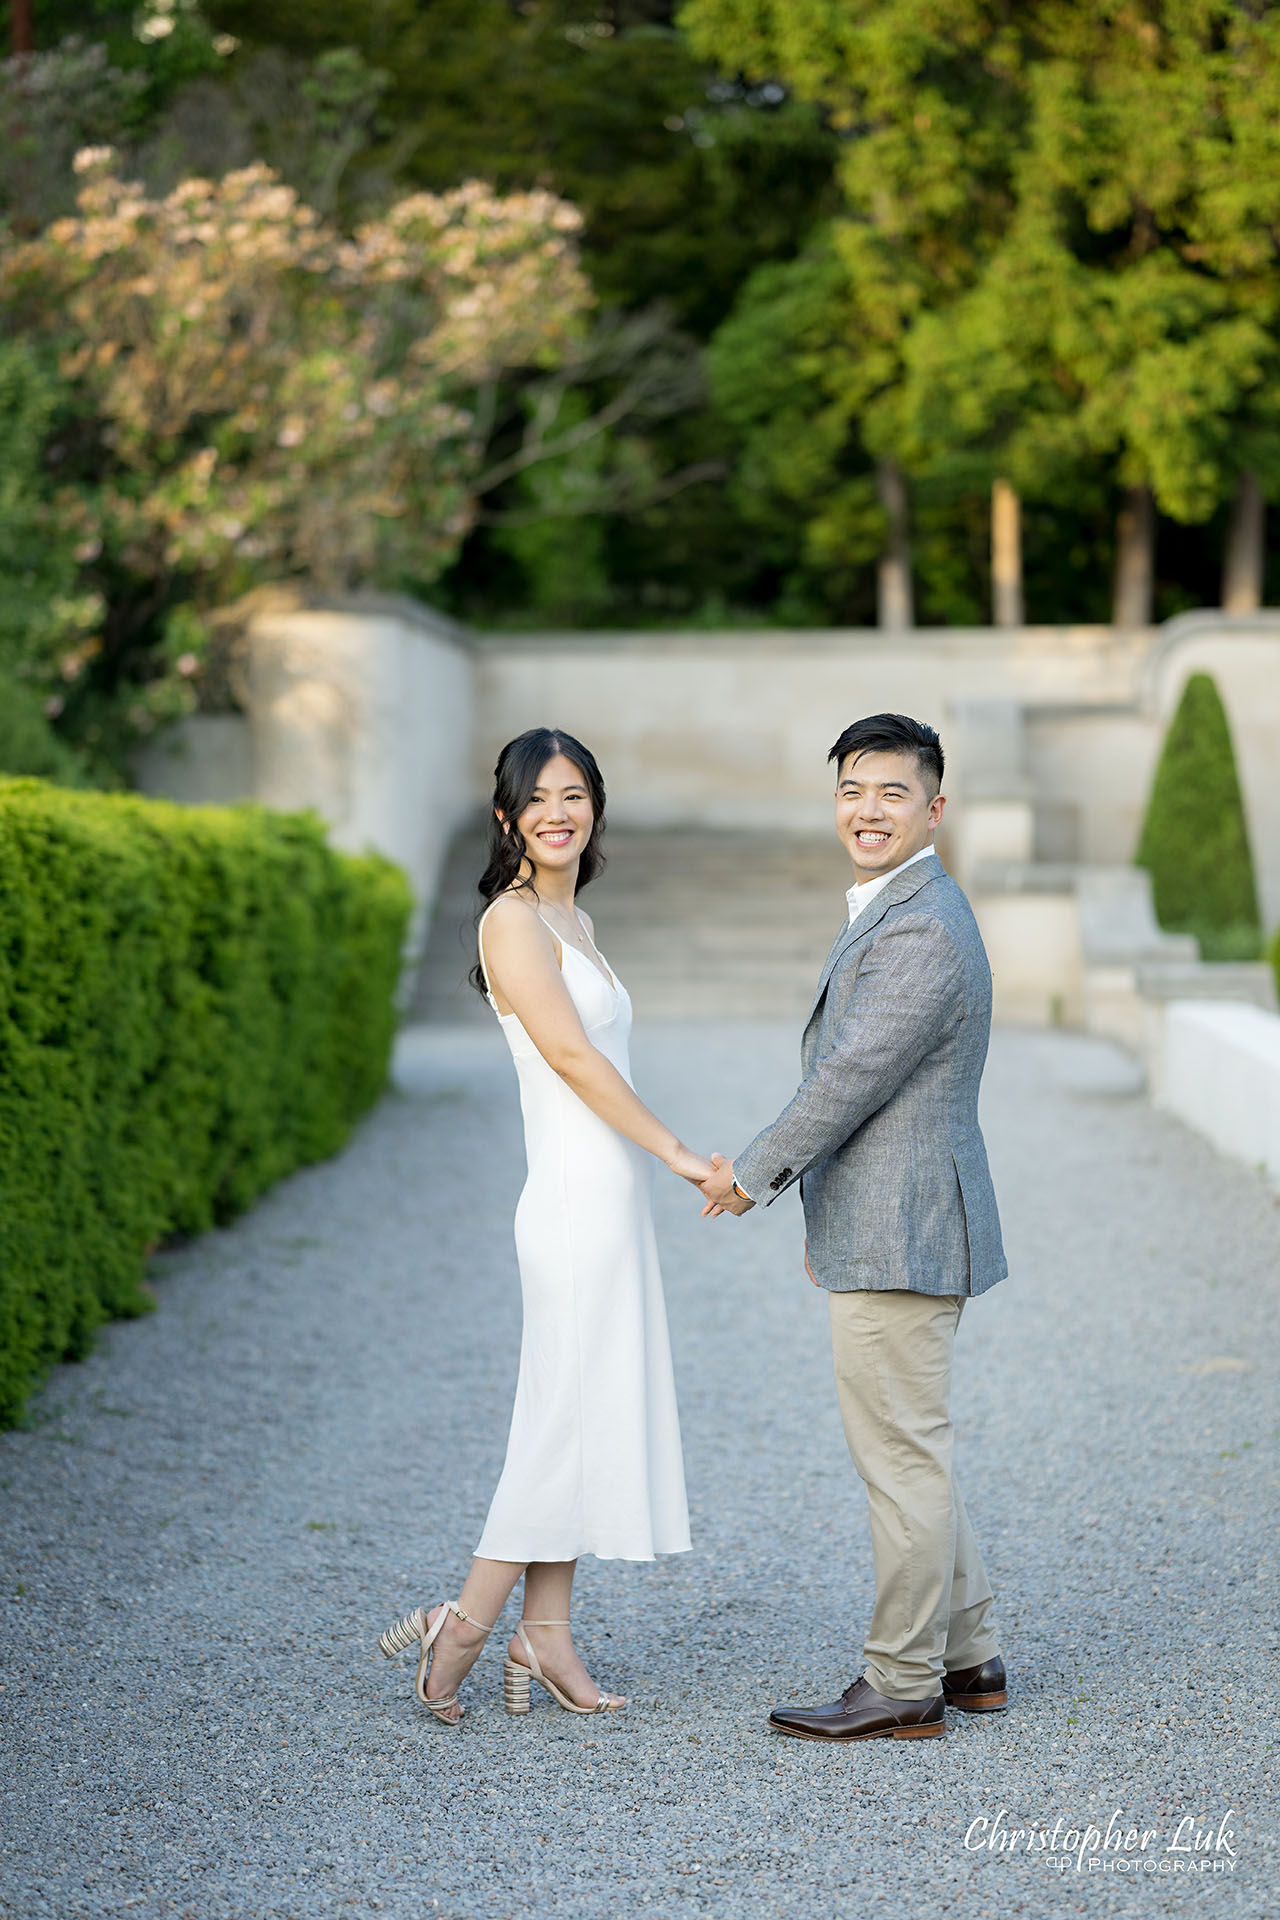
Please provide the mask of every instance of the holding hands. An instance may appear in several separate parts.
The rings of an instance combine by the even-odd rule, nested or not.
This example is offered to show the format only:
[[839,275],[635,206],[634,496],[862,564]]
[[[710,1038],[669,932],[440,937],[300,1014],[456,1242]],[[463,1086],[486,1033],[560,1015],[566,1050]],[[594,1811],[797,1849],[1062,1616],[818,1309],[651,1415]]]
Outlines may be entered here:
[[713,1172],[711,1163],[681,1142],[677,1142],[674,1150],[665,1161],[670,1171],[702,1190],[704,1180]]
[[716,1217],[722,1213],[742,1215],[756,1204],[735,1186],[733,1163],[720,1153],[714,1151],[711,1157],[712,1169],[710,1175],[699,1183],[706,1202],[702,1212],[704,1217]]
[[669,1170],[698,1188],[706,1203],[702,1210],[702,1217],[716,1217],[724,1213],[742,1215],[756,1204],[735,1185],[733,1163],[720,1153],[714,1151],[709,1161],[678,1141],[665,1163]]

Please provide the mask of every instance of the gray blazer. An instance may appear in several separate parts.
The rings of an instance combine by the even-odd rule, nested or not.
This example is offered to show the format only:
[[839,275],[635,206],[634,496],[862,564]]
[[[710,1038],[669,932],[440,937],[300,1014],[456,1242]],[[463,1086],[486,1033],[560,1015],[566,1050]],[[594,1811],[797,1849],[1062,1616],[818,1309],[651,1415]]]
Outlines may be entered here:
[[800,1178],[810,1262],[819,1283],[830,1290],[906,1290],[935,1295],[979,1295],[1007,1274],[996,1203],[977,1113],[979,1086],[990,1038],[991,978],[985,950],[967,898],[934,856],[901,869],[851,925],[841,928],[825,964],[802,1039],[802,1083],[784,1111],[735,1160],[735,1176],[746,1193],[767,1205]]

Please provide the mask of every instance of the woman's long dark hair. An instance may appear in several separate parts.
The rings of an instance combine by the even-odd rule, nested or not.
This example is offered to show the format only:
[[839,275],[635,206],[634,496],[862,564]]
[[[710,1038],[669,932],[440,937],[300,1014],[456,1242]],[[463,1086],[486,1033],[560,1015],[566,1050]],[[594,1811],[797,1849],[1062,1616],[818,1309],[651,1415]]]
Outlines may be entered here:
[[[477,884],[482,903],[476,914],[477,923],[487,905],[508,889],[527,889],[536,893],[531,878],[520,879],[520,869],[527,851],[517,821],[530,802],[548,760],[561,754],[578,767],[594,811],[591,834],[580,858],[575,893],[580,891],[603,870],[606,861],[600,844],[605,824],[605,787],[595,756],[578,740],[563,729],[539,728],[530,729],[503,746],[495,767],[494,788],[487,824],[488,863]],[[478,960],[468,977],[482,996],[487,990],[487,984]],[[507,832],[497,817],[498,810],[509,827]]]

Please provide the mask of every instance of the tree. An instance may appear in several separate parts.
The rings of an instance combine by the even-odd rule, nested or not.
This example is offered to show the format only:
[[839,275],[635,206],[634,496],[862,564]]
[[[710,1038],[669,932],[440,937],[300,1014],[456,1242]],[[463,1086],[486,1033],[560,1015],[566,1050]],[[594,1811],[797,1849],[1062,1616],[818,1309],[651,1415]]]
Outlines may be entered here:
[[55,739],[50,723],[62,713],[69,685],[79,676],[86,646],[92,646],[104,612],[101,595],[81,584],[81,563],[86,556],[73,527],[56,512],[44,459],[45,445],[65,394],[55,369],[26,342],[0,340],[0,441],[5,453],[0,468],[0,748],[0,770],[10,773],[46,774],[73,782],[79,764],[66,746]]
[[87,784],[85,765],[81,757],[57,735],[35,691],[0,670],[0,779],[9,776],[30,776],[48,779],[60,785],[79,786]]
[[797,261],[762,266],[743,292],[733,315],[719,328],[708,355],[716,407],[735,429],[740,448],[732,483],[734,502],[745,520],[766,538],[770,557],[783,572],[782,617],[859,620],[872,611],[867,570],[883,544],[885,517],[877,500],[875,467],[855,435],[861,391],[850,379],[849,333],[852,315],[847,275],[828,234],[819,234]]
[[76,183],[72,165],[74,153],[83,147],[115,141],[140,122],[148,82],[140,69],[125,70],[112,63],[104,46],[72,36],[57,49],[0,61],[0,209],[30,233],[73,207]]
[[694,338],[706,338],[731,304],[737,289],[761,260],[793,254],[813,224],[815,204],[828,192],[836,142],[813,107],[794,100],[772,75],[757,88],[723,75],[719,61],[700,59],[673,25],[669,0],[437,0],[359,9],[339,0],[206,0],[207,19],[242,42],[238,61],[267,46],[308,61],[334,48],[354,48],[368,65],[393,76],[368,161],[407,183],[440,192],[474,176],[505,192],[547,186],[583,212],[582,259],[604,305],[632,310],[659,300]]
[[834,374],[865,454],[876,460],[886,549],[881,562],[882,612],[907,606],[902,587],[907,512],[902,479],[907,433],[901,410],[906,345],[922,315],[948,307],[972,282],[1007,217],[1012,198],[1010,167],[1018,145],[1024,103],[1016,80],[1025,38],[1001,6],[970,0],[944,7],[935,0],[864,0],[853,6],[833,0],[799,9],[785,0],[687,0],[680,17],[696,49],[756,78],[775,73],[803,98],[818,101],[843,139],[836,173],[845,205],[830,227],[832,247],[846,274],[848,318],[842,374]]
[[[1026,75],[1028,109],[1014,175],[1016,202],[1007,229],[974,285],[941,314],[923,316],[908,342],[905,408],[918,470],[938,472],[966,460],[994,477],[1004,470],[1029,497],[1068,507],[1103,469],[1110,475],[1116,515],[1115,620],[1140,625],[1152,618],[1156,510],[1185,525],[1204,522],[1246,485],[1280,484],[1277,337],[1280,291],[1270,240],[1280,148],[1273,118],[1280,13],[1266,7],[1259,16],[1204,2],[1113,13],[1071,3],[1037,9],[1038,52]],[[1253,592],[1260,569],[1252,540]]]
[[500,197],[476,182],[445,195],[412,194],[346,239],[260,165],[212,182],[190,179],[159,200],[112,172],[110,150],[84,154],[80,212],[0,256],[0,317],[58,356],[67,391],[44,454],[56,466],[58,523],[75,538],[86,592],[96,591],[101,627],[80,644],[62,722],[70,733],[118,753],[125,738],[190,705],[199,665],[198,626],[183,606],[208,607],[264,576],[303,574],[330,586],[433,580],[453,558],[476,512],[475,487],[486,455],[485,400],[505,368],[552,366],[580,330],[590,293],[576,258],[577,212],[547,192]]
[[[1254,959],[1260,950],[1260,925],[1249,840],[1229,727],[1217,688],[1211,676],[1200,672],[1189,677],[1161,750],[1135,863],[1150,870],[1157,918],[1165,930],[1195,934],[1206,960]],[[1205,832],[1205,821],[1212,821],[1212,833]]]
[[1091,448],[1114,461],[1123,496],[1118,591],[1152,568],[1154,508],[1185,524],[1206,520],[1237,491],[1242,471],[1264,471],[1280,481],[1280,415],[1275,396],[1280,285],[1271,242],[1280,142],[1275,123],[1280,17],[1275,7],[1241,10],[1210,0],[1102,20],[1084,7],[1061,7],[1049,16],[1052,54],[1038,80],[1025,201],[1051,244],[1071,253],[1075,266],[1060,311],[1060,371],[1078,387],[1082,431]]
[[31,232],[73,206],[76,185],[70,161],[84,145],[110,144],[127,150],[161,119],[178,93],[189,85],[220,72],[236,42],[214,31],[192,0],[145,0],[141,7],[113,5],[112,0],[40,0],[34,11],[34,46],[24,54],[13,43],[13,57],[0,62],[0,207],[24,231]]
[[1041,0],[1023,9],[925,0],[688,0],[681,15],[696,46],[756,75],[770,70],[824,108],[844,136],[838,173],[845,209],[831,227],[851,281],[852,317],[846,360],[858,359],[862,395],[849,420],[868,453],[899,461],[919,492],[960,501],[1001,485],[1062,515],[1092,516],[1101,479],[1118,517],[1117,612],[1129,621],[1150,617],[1156,511],[1187,525],[1206,521],[1249,484],[1280,491],[1280,367],[1276,363],[1280,284],[1273,243],[1280,197],[1280,7],[1234,7],[1217,0],[1153,0],[1140,8],[1100,8],[1083,0]]
[[[599,588],[569,596],[598,621],[701,617],[731,601],[772,598],[778,577],[716,478],[733,454],[733,434],[706,399],[700,349],[759,263],[795,254],[829,199],[836,142],[820,111],[793,98],[774,77],[755,85],[696,56],[673,25],[671,0],[445,0],[360,11],[325,0],[301,8],[290,0],[210,0],[210,20],[243,41],[223,84],[233,92],[237,68],[267,55],[309,68],[319,55],[346,46],[394,80],[379,106],[376,136],[353,159],[343,180],[340,219],[382,178],[444,191],[466,177],[483,177],[504,191],[548,186],[583,211],[582,257],[605,312],[649,328],[660,314],[667,328],[664,358],[678,342],[687,362],[684,405],[620,423],[558,480],[547,467],[500,488],[434,595],[459,614],[487,621],[566,618],[564,591],[587,547],[598,556]],[[612,404],[630,376],[596,376],[602,353],[585,353],[578,405],[595,415]],[[560,501],[582,508],[589,464],[604,459],[592,513],[554,514]],[[534,402],[514,384],[504,396],[509,431]],[[299,184],[289,159],[272,152],[285,177]]]

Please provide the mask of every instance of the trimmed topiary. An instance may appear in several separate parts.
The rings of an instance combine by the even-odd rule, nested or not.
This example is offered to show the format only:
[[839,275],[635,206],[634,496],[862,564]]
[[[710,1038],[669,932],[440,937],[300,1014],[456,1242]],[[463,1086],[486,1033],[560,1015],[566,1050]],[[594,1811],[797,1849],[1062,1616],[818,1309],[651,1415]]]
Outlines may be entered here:
[[98,1323],[148,1307],[141,1285],[147,1249],[170,1235],[196,1233],[230,1217],[290,1170],[336,1152],[385,1083],[409,894],[401,871],[380,857],[350,858],[328,847],[319,820],[245,807],[191,808],[130,796],[68,792],[28,780],[0,783],[0,1331],[0,1425],[17,1419],[30,1390],[56,1360],[84,1355]]
[[1135,860],[1151,872],[1156,916],[1163,929],[1197,936],[1205,960],[1256,960],[1261,949],[1261,931],[1250,846],[1228,722],[1215,682],[1207,673],[1195,673],[1188,680],[1164,742]]

